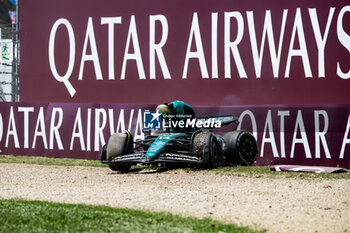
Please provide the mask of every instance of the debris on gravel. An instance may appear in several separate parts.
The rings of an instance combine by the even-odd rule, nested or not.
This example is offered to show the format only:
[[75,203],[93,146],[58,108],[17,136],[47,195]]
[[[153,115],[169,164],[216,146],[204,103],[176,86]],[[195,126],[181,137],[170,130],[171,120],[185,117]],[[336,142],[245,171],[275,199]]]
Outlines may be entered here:
[[[187,216],[192,216],[200,218],[208,217],[227,223],[234,223],[259,229],[264,228],[271,232],[350,232],[350,180],[344,179],[312,179],[292,178],[244,177],[230,176],[209,171],[191,171],[178,169],[161,172],[146,170],[125,174],[110,171],[108,168],[90,167],[73,167],[18,164],[0,164],[0,198],[4,199],[17,198],[58,202],[103,205],[157,211],[164,211]],[[332,188],[323,188],[327,186]]]

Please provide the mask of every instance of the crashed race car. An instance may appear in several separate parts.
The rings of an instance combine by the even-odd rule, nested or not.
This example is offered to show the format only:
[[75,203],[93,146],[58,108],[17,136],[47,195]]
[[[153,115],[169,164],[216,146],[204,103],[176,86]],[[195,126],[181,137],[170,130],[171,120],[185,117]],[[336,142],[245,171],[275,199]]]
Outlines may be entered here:
[[[213,167],[224,164],[227,165],[251,165],[257,160],[258,148],[257,143],[253,135],[249,132],[245,130],[236,130],[239,120],[233,116],[216,116],[218,117],[200,118],[189,120],[191,126],[185,130],[175,130],[170,128],[160,130],[144,130],[145,136],[143,140],[134,140],[130,132],[118,133],[112,134],[108,141],[108,144],[103,147],[100,160],[103,164],[108,164],[111,170],[122,172],[128,172],[131,166],[136,164],[149,165],[180,165],[186,165],[200,167]],[[232,124],[234,127],[233,131],[227,133],[223,136],[213,134],[214,123],[220,126]],[[205,128],[203,126],[208,123]]]

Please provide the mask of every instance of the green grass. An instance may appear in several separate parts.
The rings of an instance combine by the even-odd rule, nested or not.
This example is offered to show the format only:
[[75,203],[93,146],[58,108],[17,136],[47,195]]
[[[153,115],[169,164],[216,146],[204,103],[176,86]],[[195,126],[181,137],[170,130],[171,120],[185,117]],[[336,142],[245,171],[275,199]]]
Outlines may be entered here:
[[[222,167],[211,169],[205,169],[206,171],[211,172],[222,175],[229,175],[243,177],[247,177],[262,178],[266,177],[271,178],[295,178],[306,179],[311,178],[334,179],[350,179],[350,172],[344,173],[326,174],[322,174],[299,172],[274,172],[270,171],[269,166],[233,166],[229,167]],[[104,167],[109,167],[106,165],[101,163],[97,160],[72,159],[62,158],[51,158],[35,156],[20,156],[4,155],[0,155],[0,163],[13,163],[36,164],[41,165],[64,166],[81,166]],[[134,166],[131,168],[135,171],[139,171],[141,169],[147,169],[150,167],[140,166]],[[189,172],[194,172],[201,171],[204,169],[186,168],[182,168]],[[162,171],[161,169],[158,170]]]
[[0,163],[13,163],[34,164],[39,165],[60,166],[78,166],[107,167],[107,165],[99,163],[101,162],[97,160],[73,159],[63,158],[52,158],[36,156],[22,156],[4,155],[0,155]]
[[13,233],[18,232],[22,233],[29,232],[119,232],[170,232],[189,232],[201,232],[205,233],[214,232],[243,232],[266,232],[254,230],[246,227],[241,227],[231,224],[225,224],[209,219],[205,219],[187,218],[166,213],[158,213],[136,210],[106,207],[107,206],[97,206],[74,204],[64,204],[36,201],[15,200],[0,200],[0,232],[9,232]]

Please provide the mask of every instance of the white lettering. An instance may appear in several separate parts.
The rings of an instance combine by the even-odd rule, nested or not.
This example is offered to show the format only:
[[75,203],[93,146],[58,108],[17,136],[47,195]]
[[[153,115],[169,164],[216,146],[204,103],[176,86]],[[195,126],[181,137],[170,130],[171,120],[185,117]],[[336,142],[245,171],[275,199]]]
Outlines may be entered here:
[[[304,68],[304,72],[306,77],[312,77],[311,69],[307,50],[305,37],[304,33],[303,24],[300,8],[297,8],[292,34],[292,38],[291,38],[286,67],[285,73],[285,77],[289,79],[291,60],[293,56],[300,56],[302,59],[303,64]],[[300,49],[293,49],[295,41],[296,35],[297,35],[299,43]]]
[[24,114],[24,148],[29,148],[29,112],[34,112],[34,107],[18,107],[18,112],[23,112]]
[[[315,158],[320,158],[320,148],[322,143],[322,145],[327,159],[331,159],[331,157],[327,143],[325,136],[326,132],[327,133],[329,125],[329,121],[327,112],[323,110],[319,110],[314,112],[315,133]],[[324,120],[324,128],[321,132],[320,129],[320,118],[321,114]]]
[[113,80],[115,79],[114,58],[114,24],[121,24],[121,17],[101,17],[101,24],[108,24],[108,60],[109,80]]
[[[1,142],[3,135],[4,128],[3,127],[3,119],[1,113],[0,114],[0,142]],[[1,153],[1,149],[0,151]]]
[[211,48],[212,74],[212,78],[218,78],[218,53],[217,49],[218,45],[217,39],[218,40],[217,36],[218,34],[218,13],[212,13],[211,16]]
[[[74,67],[75,57],[75,38],[73,29],[71,25],[67,19],[61,18],[56,21],[53,26],[50,33],[49,42],[49,61],[50,69],[55,79],[59,82],[63,82],[72,98],[75,95],[76,91],[69,81],[68,81],[72,73]],[[68,67],[66,72],[65,75],[61,76],[58,73],[56,67],[54,51],[55,47],[55,38],[57,29],[62,23],[66,28],[68,32],[69,42],[69,58]]]
[[[161,69],[163,73],[164,79],[171,79],[171,77],[165,60],[162,48],[165,44],[167,40],[168,34],[168,25],[166,17],[163,15],[152,15],[154,16],[150,16],[150,68],[150,79],[155,79],[156,77],[155,54],[158,57]],[[155,42],[155,34],[156,36],[155,27],[156,21],[160,21],[162,28],[162,34],[160,42],[157,45]]]
[[322,38],[320,30],[320,28],[317,16],[317,12],[315,8],[309,9],[309,13],[312,24],[314,34],[316,41],[316,42],[318,49],[318,76],[324,78],[325,76],[324,54],[324,51],[328,36],[328,34],[333,15],[334,15],[335,7],[331,8],[330,9],[327,22],[327,23],[324,34],[323,38]]
[[350,115],[349,115],[347,123],[346,128],[343,139],[341,150],[339,157],[341,159],[345,158],[344,157],[345,150],[346,146],[346,144],[350,144],[350,138],[348,138],[349,133],[350,129]]
[[[342,8],[339,14],[337,22],[337,33],[339,42],[347,49],[350,54],[350,38],[349,34],[346,33],[343,27],[343,19],[344,15],[346,12],[350,12],[350,6],[346,6]],[[337,63],[337,74],[340,78],[345,79],[349,79],[350,77],[350,70],[346,73],[344,73],[340,67],[340,63],[338,61]],[[349,64],[348,62],[345,64]]]
[[251,44],[255,70],[257,79],[261,77],[261,70],[264,50],[265,40],[267,35],[269,45],[270,55],[274,76],[276,78],[278,77],[280,62],[282,47],[285,27],[287,16],[288,10],[283,10],[283,16],[282,20],[279,40],[278,51],[276,51],[275,46],[273,30],[270,10],[267,10],[265,14],[265,18],[261,43],[260,49],[260,53],[258,52],[256,35],[255,30],[254,16],[252,11],[248,11],[247,14],[248,26]]
[[[193,15],[192,25],[191,27],[190,34],[187,47],[185,62],[182,78],[185,79],[187,78],[187,74],[188,68],[189,59],[194,58],[198,59],[201,71],[202,77],[203,78],[209,78],[208,72],[205,59],[200,30],[198,20],[198,16],[196,12]],[[193,37],[196,47],[196,51],[192,52],[191,53],[191,48]]]
[[8,127],[7,132],[5,147],[8,147],[9,139],[10,135],[12,135],[15,143],[15,148],[19,148],[20,147],[18,138],[17,133],[15,119],[13,110],[13,106],[11,106],[10,111]]
[[[72,136],[71,139],[70,146],[70,150],[73,150],[74,140],[76,138],[78,138],[80,142],[80,144],[81,150],[85,151],[85,147],[83,131],[82,125],[81,114],[81,108],[78,108],[74,123]],[[78,131],[75,130],[78,129]]]
[[[56,138],[56,140],[59,150],[63,150],[64,149],[62,143],[60,136],[59,131],[58,131],[62,124],[63,118],[63,112],[62,108],[53,108],[51,117],[50,128],[50,138],[49,149],[53,149],[54,145],[54,138]],[[55,126],[56,116],[56,112],[59,115],[57,124]]]
[[[290,156],[290,158],[294,158],[295,145],[298,143],[299,143],[303,144],[306,156],[306,158],[312,158],[310,149],[306,133],[303,120],[302,114],[301,110],[298,110],[296,122],[293,135],[292,146]],[[297,138],[297,133],[298,129],[299,129],[301,136],[301,138]]]
[[278,111],[278,116],[280,116],[280,140],[281,154],[281,158],[286,158],[285,145],[285,125],[284,120],[285,116],[290,116],[290,111]]
[[[95,151],[99,151],[100,149],[99,145],[105,145],[105,142],[104,138],[103,131],[106,125],[107,119],[107,114],[105,110],[106,109],[97,109],[99,108],[95,109],[95,134],[94,147]],[[102,120],[101,118],[102,116]]]
[[[89,17],[87,27],[85,39],[84,43],[82,56],[80,66],[79,75],[78,79],[81,80],[83,79],[83,74],[84,66],[86,61],[92,61],[94,66],[96,78],[97,80],[101,80],[103,79],[102,75],[101,70],[98,53],[96,45],[95,35],[93,25],[92,19],[93,18]],[[86,54],[87,52],[87,47],[88,43],[89,43],[91,50],[91,54]]]
[[[240,78],[247,78],[247,75],[244,68],[240,55],[239,51],[237,46],[241,41],[243,37],[244,25],[243,17],[242,16],[240,12],[234,11],[236,12],[225,12],[224,17],[224,51],[225,63],[225,78],[231,78],[231,52],[233,56],[238,69],[239,74]],[[237,34],[236,38],[232,43],[231,38],[231,18],[235,18],[237,22]]]
[[[138,37],[135,19],[135,15],[132,15],[130,21],[129,30],[125,49],[123,62],[121,76],[121,80],[125,80],[126,67],[128,59],[129,60],[135,60],[136,62],[137,67],[139,75],[139,79],[146,79],[146,74],[145,76],[144,68],[141,55]],[[132,45],[134,49],[134,53],[129,53],[130,45],[130,40],[132,43]]]
[[87,119],[87,128],[86,143],[87,151],[90,151],[91,149],[91,115],[92,109],[90,108],[88,108]]
[[[273,126],[272,123],[271,110],[268,110],[268,112],[266,118],[263,134],[262,142],[261,144],[260,157],[263,157],[264,147],[265,143],[270,143],[272,148],[274,158],[275,157],[279,157],[279,156],[275,139],[274,134]],[[268,130],[270,137],[271,138],[267,138],[266,136]]]
[[188,119],[186,122],[186,127],[188,128],[192,127],[190,128],[194,128],[195,127],[196,119]]
[[[144,139],[144,133],[142,131],[143,125],[143,121],[142,116],[143,118],[143,114],[140,108],[138,111],[138,115],[136,125],[134,137],[134,140],[142,139],[140,140]],[[138,133],[140,130],[140,134]]]
[[[35,148],[36,144],[36,141],[37,137],[41,136],[44,146],[45,150],[46,149],[48,148],[47,143],[45,123],[44,110],[43,106],[42,108],[41,106],[38,115],[35,131],[34,136],[32,147],[33,148]],[[40,128],[42,130],[39,130],[39,126]]]

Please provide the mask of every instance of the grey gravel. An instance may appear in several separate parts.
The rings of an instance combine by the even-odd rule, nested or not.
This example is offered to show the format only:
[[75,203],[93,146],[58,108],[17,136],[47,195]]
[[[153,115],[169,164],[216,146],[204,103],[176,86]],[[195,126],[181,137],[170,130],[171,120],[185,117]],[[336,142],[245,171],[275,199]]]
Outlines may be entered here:
[[[338,179],[267,178],[241,177],[217,174],[209,171],[200,171],[172,170],[160,173],[150,170],[144,170],[136,173],[122,174],[112,171],[107,168],[50,166],[19,164],[0,164],[0,199],[17,198],[58,202],[106,205],[114,207],[123,207],[155,211],[165,211],[186,216],[192,216],[200,218],[209,217],[227,223],[234,223],[259,229],[264,228],[271,232],[350,232],[350,180]],[[324,188],[327,184],[331,188]]]

